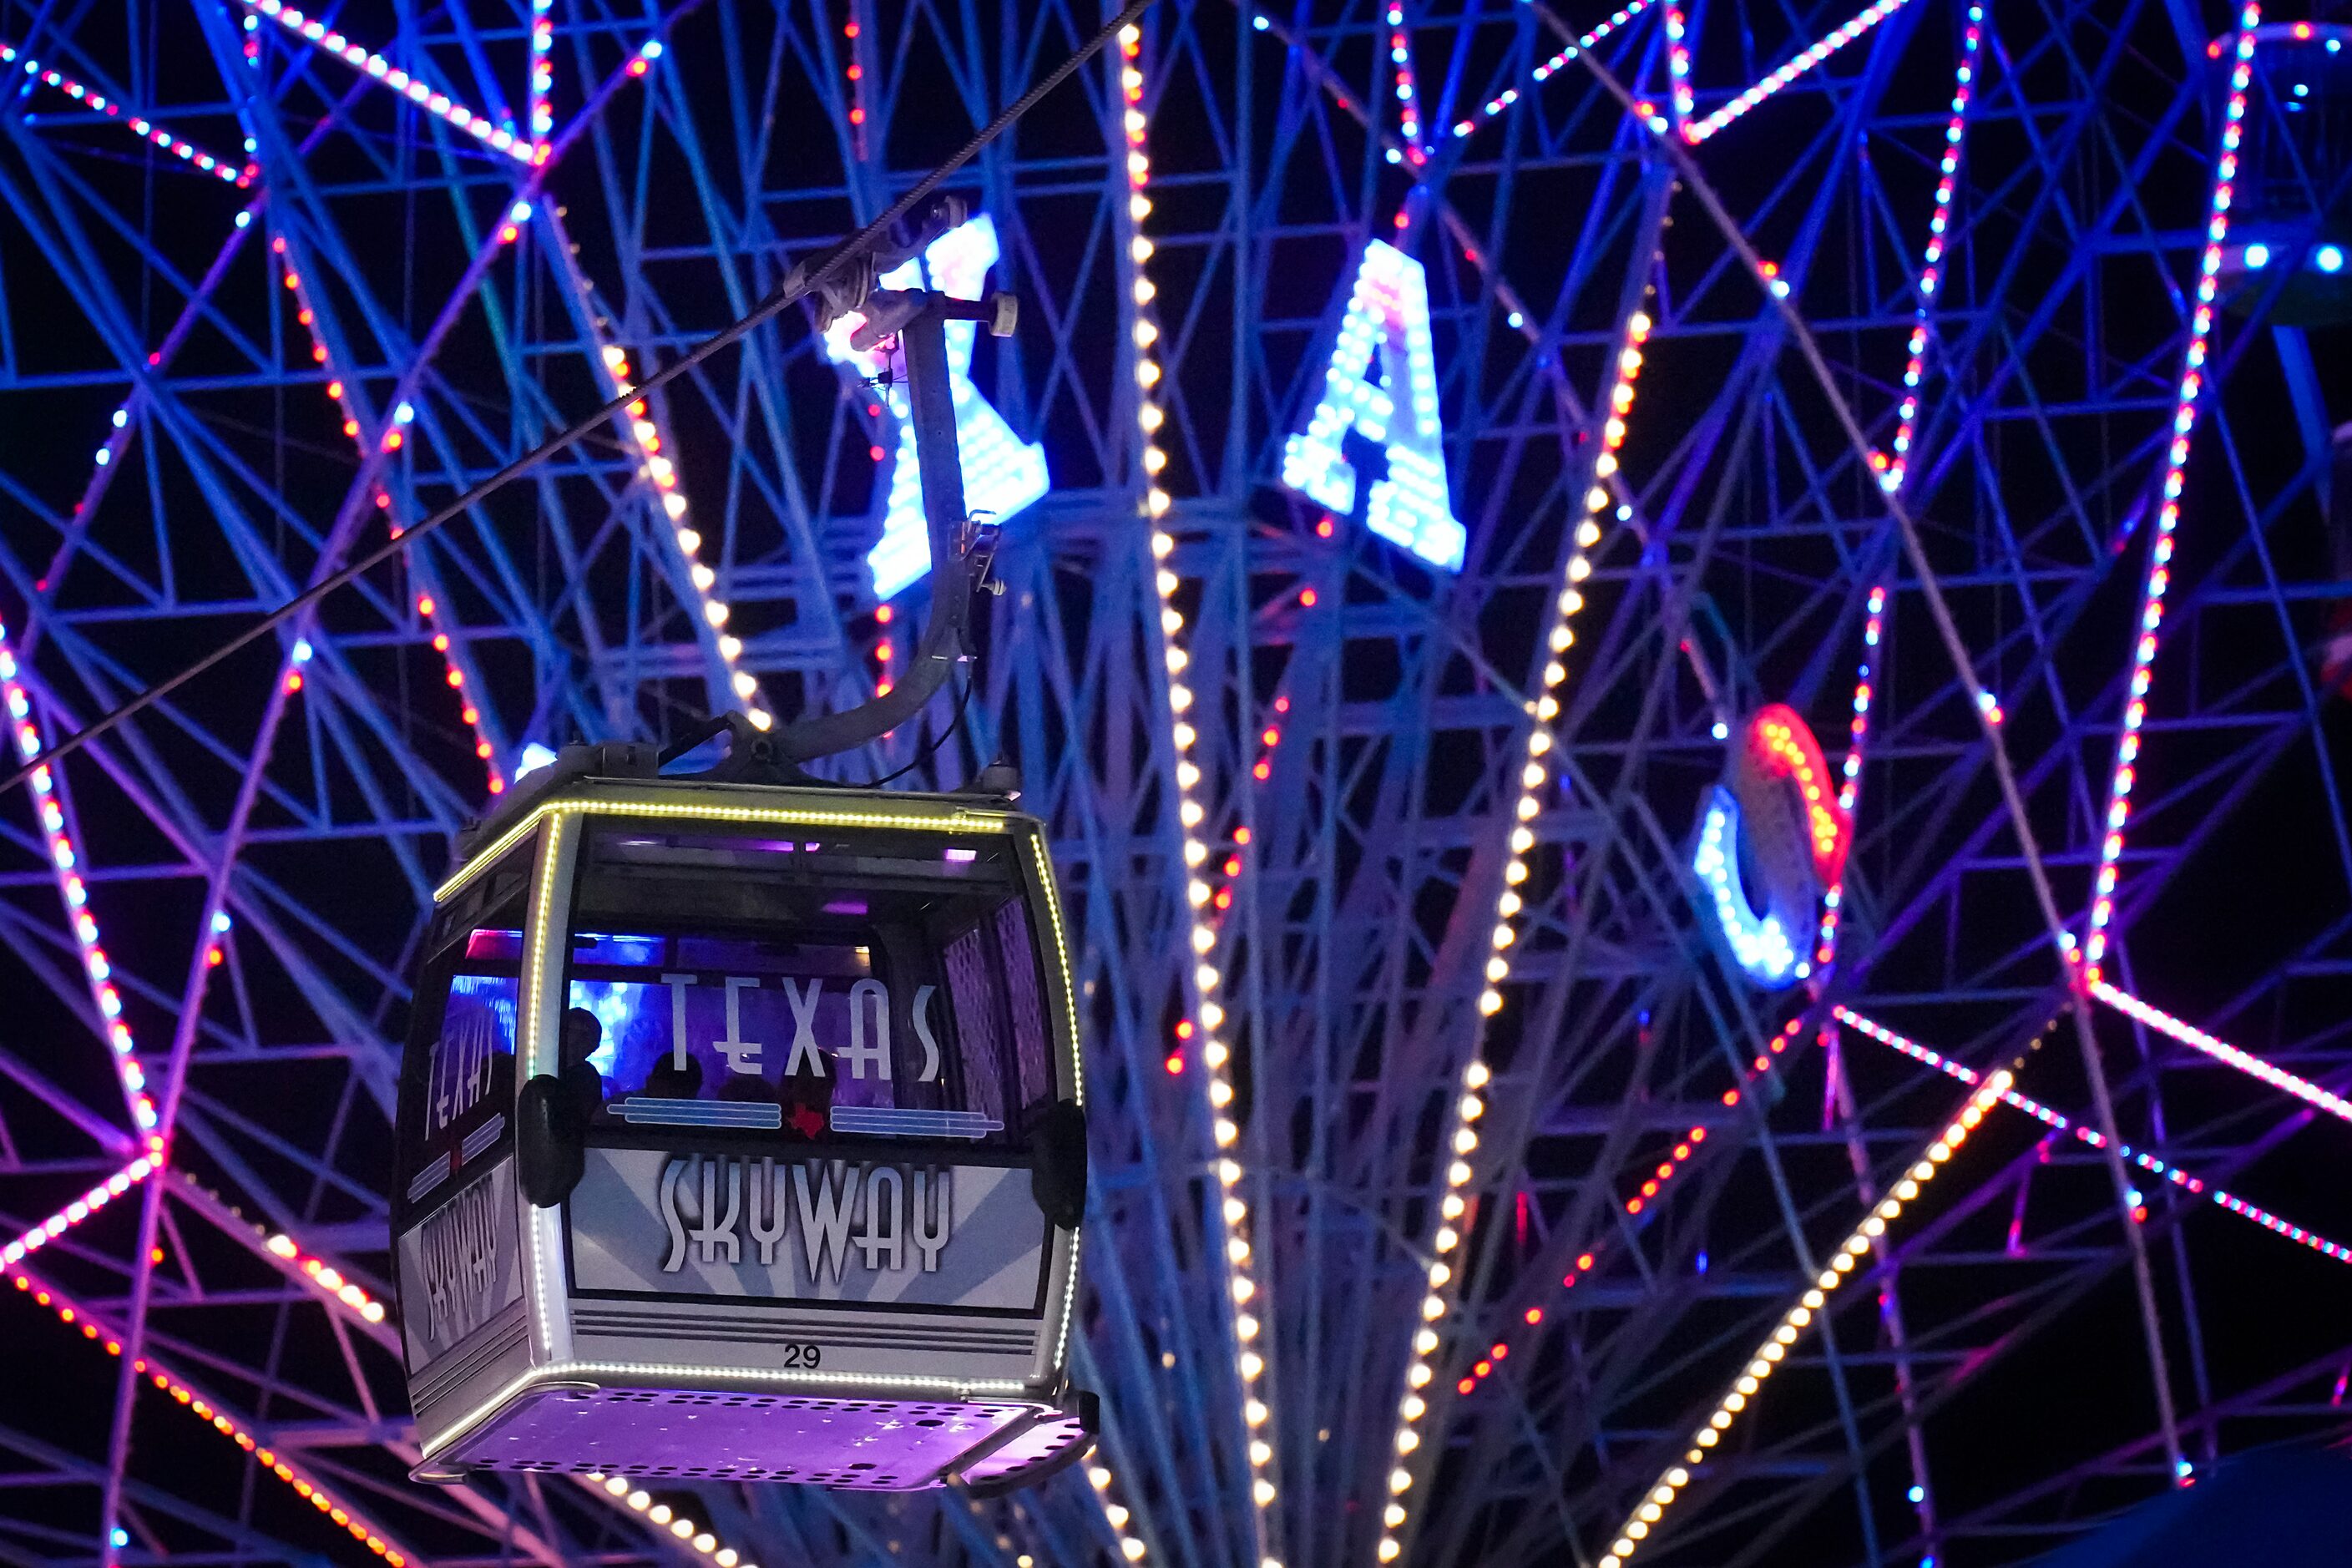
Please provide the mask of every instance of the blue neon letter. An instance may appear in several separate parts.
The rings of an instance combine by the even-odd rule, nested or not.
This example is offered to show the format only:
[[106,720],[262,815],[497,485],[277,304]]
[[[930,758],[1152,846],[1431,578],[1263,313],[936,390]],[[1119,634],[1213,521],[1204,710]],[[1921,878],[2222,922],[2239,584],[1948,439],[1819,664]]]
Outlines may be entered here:
[[[1045,495],[1051,484],[1041,444],[1022,442],[969,378],[976,322],[950,321],[946,335],[967,506],[1000,524]],[[898,430],[887,480],[882,538],[866,556],[877,599],[890,599],[929,571],[930,558],[905,386],[892,384],[883,400]],[[954,298],[979,299],[1001,248],[991,219],[983,214],[942,236],[926,249],[922,264],[910,261],[879,279],[880,288],[895,289],[922,288],[921,265],[929,266],[930,286]],[[847,339],[863,319],[853,314],[836,322],[824,337],[830,358],[866,379],[887,372],[887,353],[853,352]]]
[[[1372,483],[1366,503],[1366,523],[1375,533],[1451,572],[1462,567],[1466,532],[1450,511],[1424,268],[1421,263],[1385,243],[1375,239],[1367,245],[1317,405],[1304,429],[1287,437],[1282,481],[1338,515],[1352,514],[1359,477],[1340,448],[1342,437],[1350,428],[1385,449],[1387,475]],[[1381,385],[1367,378],[1377,353]]]

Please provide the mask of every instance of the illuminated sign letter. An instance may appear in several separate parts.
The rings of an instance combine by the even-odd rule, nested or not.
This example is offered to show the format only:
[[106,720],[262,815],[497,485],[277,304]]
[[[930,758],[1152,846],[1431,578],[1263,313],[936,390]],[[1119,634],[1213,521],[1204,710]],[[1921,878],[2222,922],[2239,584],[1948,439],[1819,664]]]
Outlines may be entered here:
[[905,1179],[899,1169],[887,1165],[875,1165],[866,1177],[865,1229],[856,1237],[868,1271],[897,1270],[904,1268],[904,1240],[901,1223]]
[[663,973],[661,981],[670,988],[672,1021],[672,1068],[681,1073],[686,1070],[688,1059],[686,1032],[686,987],[698,984],[698,976],[688,973]]
[[821,1079],[825,1076],[823,1059],[814,1037],[814,1026],[823,984],[822,978],[811,978],[803,987],[789,976],[780,979],[794,1018],[794,1035],[785,1069],[786,1076],[800,1077],[804,1060],[811,1074]]
[[1367,244],[1315,408],[1303,429],[1287,437],[1282,481],[1339,516],[1354,511],[1360,476],[1340,444],[1350,430],[1384,451],[1387,473],[1371,483],[1366,500],[1366,522],[1372,531],[1441,568],[1457,571],[1463,563],[1466,532],[1450,510],[1425,276],[1422,264],[1381,240]]
[[[809,1278],[813,1284],[821,1281],[829,1262],[833,1281],[838,1285],[848,1258],[850,1230],[858,1188],[856,1175],[845,1173],[843,1162],[805,1162],[793,1166],[793,1190]],[[812,1167],[815,1171],[816,1185],[813,1194],[810,1183]]]
[[[849,995],[850,1044],[836,1054],[850,1064],[855,1079],[865,1080],[869,1065],[876,1068],[879,1079],[887,1081],[891,1077],[889,1004],[887,989],[879,983],[867,978],[854,982]],[[866,1026],[870,1016],[875,1037],[869,1044]]]
[[940,1051],[928,1020],[929,1003],[936,989],[934,985],[927,984],[918,987],[914,996],[911,1017],[915,1033],[925,1052],[925,1065],[919,1080],[929,1083],[938,1079],[940,1064]]
[[[1042,445],[1022,442],[970,379],[976,322],[949,321],[945,330],[966,502],[973,514],[1000,524],[1047,494],[1050,481]],[[877,599],[890,599],[929,571],[930,559],[906,388],[893,382],[881,398],[898,432],[886,479],[883,537],[866,556]],[[920,263],[910,260],[877,280],[883,289],[920,289],[928,267],[930,287],[955,298],[979,299],[1001,248],[992,221],[983,214],[946,233],[928,247]],[[835,322],[824,337],[830,358],[865,381],[883,376],[889,371],[887,352],[859,353],[849,348],[849,337],[864,319],[854,312]]]
[[740,1033],[740,989],[759,987],[760,977],[729,976],[724,978],[726,1037],[715,1043],[715,1047],[728,1058],[730,1073],[757,1075],[761,1072],[760,1043],[742,1039]]
[[[761,1265],[773,1266],[778,1245],[787,1231],[789,1215],[786,1190],[777,1183],[773,1157],[761,1157],[759,1179],[749,1184],[751,1188],[750,1225],[752,1238],[758,1247]],[[764,1223],[761,1217],[763,1207],[768,1216]]]

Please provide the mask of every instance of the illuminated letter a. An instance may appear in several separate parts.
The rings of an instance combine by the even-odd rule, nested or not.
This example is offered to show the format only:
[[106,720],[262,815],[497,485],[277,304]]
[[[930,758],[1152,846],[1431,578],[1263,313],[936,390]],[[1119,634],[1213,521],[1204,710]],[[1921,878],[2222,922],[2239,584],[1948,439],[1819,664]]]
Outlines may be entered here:
[[[1372,482],[1366,501],[1366,523],[1376,533],[1448,571],[1461,568],[1466,531],[1452,514],[1447,489],[1425,277],[1422,264],[1384,242],[1373,239],[1366,247],[1313,412],[1303,429],[1287,437],[1282,481],[1339,516],[1353,514],[1359,478],[1340,442],[1349,429],[1384,449],[1388,473]],[[1377,362],[1379,385],[1370,378]]]

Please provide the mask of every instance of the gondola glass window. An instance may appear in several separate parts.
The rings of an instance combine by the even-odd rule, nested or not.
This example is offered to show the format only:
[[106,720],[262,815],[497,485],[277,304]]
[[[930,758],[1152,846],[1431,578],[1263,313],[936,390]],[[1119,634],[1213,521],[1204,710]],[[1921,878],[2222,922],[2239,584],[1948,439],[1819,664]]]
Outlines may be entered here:
[[582,859],[568,969],[562,1069],[597,1125],[704,1127],[769,1132],[788,1142],[919,1139],[1018,1149],[1033,1119],[1052,1102],[1051,1037],[1014,845],[1003,839],[942,848],[935,835],[895,844],[863,835],[854,847],[820,839],[685,832],[608,822],[593,828]]

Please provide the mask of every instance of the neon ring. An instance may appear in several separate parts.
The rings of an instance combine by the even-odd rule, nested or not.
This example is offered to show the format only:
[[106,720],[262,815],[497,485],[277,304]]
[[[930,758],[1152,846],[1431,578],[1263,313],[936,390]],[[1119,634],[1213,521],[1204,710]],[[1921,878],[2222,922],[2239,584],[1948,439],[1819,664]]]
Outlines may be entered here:
[[[1732,755],[1730,779],[1709,791],[1692,864],[1707,889],[1716,922],[1740,969],[1760,986],[1775,990],[1809,976],[1811,965],[1801,949],[1819,916],[1819,901],[1841,877],[1851,835],[1818,742],[1801,717],[1783,703],[1759,709],[1743,726],[1743,742]],[[1750,891],[1748,867],[1755,871],[1758,891]]]

